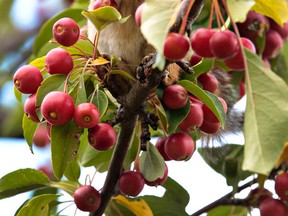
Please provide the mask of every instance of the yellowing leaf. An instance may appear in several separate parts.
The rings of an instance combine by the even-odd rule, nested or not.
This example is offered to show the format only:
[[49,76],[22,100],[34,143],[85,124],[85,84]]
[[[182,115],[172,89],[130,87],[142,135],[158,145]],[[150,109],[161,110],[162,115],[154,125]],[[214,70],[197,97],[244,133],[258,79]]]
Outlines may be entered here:
[[245,114],[245,123],[244,127],[245,143],[243,169],[266,175],[273,169],[283,150],[283,145],[288,139],[287,129],[288,121],[288,109],[287,105],[288,97],[288,87],[284,80],[282,79],[266,67],[261,58],[246,50],[247,62],[248,70],[245,74],[245,83],[247,95],[247,102]]
[[254,0],[227,0],[227,5],[231,14],[232,18],[234,22],[244,22],[246,19],[247,14],[251,8],[255,3]]
[[287,0],[255,0],[255,4],[252,8],[252,10],[267,16],[271,18],[280,25],[288,21],[288,3],[285,1]]
[[107,64],[110,62],[108,60],[100,56],[101,57],[99,57],[96,59],[92,61],[92,65],[98,66],[101,65]]
[[283,163],[284,162],[288,162],[288,143],[287,141],[284,145],[283,151],[281,155],[275,165],[277,167]]
[[117,202],[120,204],[124,206],[134,213],[137,216],[153,216],[153,214],[150,208],[146,202],[142,199],[133,200],[133,201],[128,200],[125,196],[122,195],[118,195],[117,197],[111,199],[118,201]]

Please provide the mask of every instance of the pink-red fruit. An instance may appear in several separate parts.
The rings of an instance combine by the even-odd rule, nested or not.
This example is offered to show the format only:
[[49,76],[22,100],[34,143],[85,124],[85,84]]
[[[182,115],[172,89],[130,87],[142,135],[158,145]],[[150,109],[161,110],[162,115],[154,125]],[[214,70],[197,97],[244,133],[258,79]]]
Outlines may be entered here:
[[261,216],[287,216],[287,208],[285,204],[281,201],[276,199],[271,198],[267,198],[261,203],[259,207],[260,213]]
[[215,57],[210,48],[209,43],[210,40],[215,33],[217,33],[217,31],[212,29],[200,28],[193,33],[193,34],[191,38],[191,46],[195,53],[199,55],[200,56],[207,58],[211,58]]
[[185,118],[180,124],[179,127],[182,131],[186,132],[190,132],[194,130],[196,126],[201,126],[203,122],[204,116],[202,108],[198,103],[194,103],[190,102],[190,110],[188,114]]
[[90,145],[96,149],[96,150],[103,151],[107,150],[114,146],[114,145],[116,141],[116,133],[112,126],[106,123],[98,123],[96,126],[88,130],[88,138]]
[[74,102],[71,96],[63,92],[57,91],[52,91],[45,96],[41,105],[41,112],[45,119],[52,125],[62,125],[66,123],[72,119],[74,112],[75,108],[74,107]]
[[124,171],[121,175],[119,179],[119,189],[122,194],[129,196],[136,196],[140,194],[144,187],[145,183],[144,177],[143,176],[140,172],[136,171]]
[[40,108],[37,106],[36,105],[36,93],[33,94],[31,94],[26,100],[24,104],[24,112],[27,116],[30,119],[35,122],[40,122],[40,121],[36,113],[36,109]]
[[164,173],[162,178],[157,178],[157,179],[153,181],[149,181],[145,179],[145,181],[146,185],[153,186],[157,186],[162,184],[165,183],[166,179],[167,181],[168,175],[168,167],[166,163],[164,163]]
[[188,93],[186,89],[180,85],[176,84],[175,85],[171,85],[164,89],[163,96],[162,98],[163,102],[168,108],[173,109],[178,109],[182,108],[186,105],[188,98]]
[[36,146],[42,148],[46,146],[50,143],[50,138],[49,138],[47,133],[46,126],[42,125],[40,125],[37,129],[33,137],[33,142],[35,145]]
[[60,44],[64,46],[71,46],[75,44],[78,40],[79,39],[80,31],[78,24],[72,19],[70,18],[64,17],[55,22],[55,23],[53,26],[53,35],[56,41]]
[[76,124],[80,127],[85,128],[92,128],[96,126],[98,122],[100,115],[100,114],[97,108],[94,104],[90,103],[82,103],[78,105],[77,105],[74,112],[74,120]]
[[145,6],[145,2],[143,3],[139,6],[138,7],[136,10],[135,15],[135,21],[138,26],[142,25],[141,24],[141,21],[142,11]]
[[218,88],[218,81],[214,74],[209,72],[207,73],[201,74],[197,79],[202,85],[202,89],[205,90],[206,90],[212,93]]
[[[208,106],[204,104],[202,107],[204,115],[204,120],[211,123],[215,123],[219,122],[218,118],[216,116],[213,112]],[[217,98],[221,101],[225,114],[227,111],[227,105],[224,99],[220,97]]]
[[273,58],[279,53],[283,46],[283,40],[279,33],[278,32],[273,30],[269,30],[266,35],[266,39],[265,46],[264,50],[262,54],[264,58]]
[[193,138],[192,137],[185,133],[180,132],[176,132],[168,136],[165,143],[164,149],[167,155],[170,159],[178,161],[182,160],[186,160],[190,158],[194,152],[195,147]]
[[211,38],[209,41],[209,45],[212,53],[213,53],[215,57],[222,59],[225,59],[233,57],[236,54],[239,47],[236,35],[231,31],[230,30],[226,30],[224,31],[216,32]]
[[65,75],[69,74],[71,70],[72,70],[74,65],[73,60],[70,54],[65,50],[61,48],[57,48],[50,50],[47,54],[45,60],[45,67],[48,72],[48,73],[53,74],[65,74]]
[[163,53],[166,58],[172,60],[180,60],[184,58],[187,54],[190,47],[190,45],[188,39],[184,36],[177,33],[169,33],[164,43],[164,53]]
[[74,203],[76,204],[77,208],[81,210],[82,211],[92,212],[97,210],[99,207],[101,203],[101,196],[99,192],[93,187],[89,185],[85,185],[78,188],[74,193]]
[[94,9],[92,10],[95,10],[101,7],[108,6],[114,7],[114,8],[118,9],[118,6],[115,0],[96,0],[94,3],[92,8]]
[[155,147],[156,147],[158,151],[161,155],[165,161],[167,161],[171,160],[167,155],[164,149],[165,144],[166,140],[167,137],[160,137],[156,142]]
[[288,201],[288,173],[286,172],[281,174],[280,174],[276,176],[275,181],[275,190],[277,194],[282,200],[287,201]]
[[43,80],[43,77],[39,69],[34,66],[30,65],[25,65],[21,67],[15,72],[13,79],[15,87],[22,93],[27,94],[31,94],[35,93]]
[[213,123],[209,122],[204,119],[202,125],[200,126],[200,130],[205,133],[209,134],[213,134],[217,133],[220,128],[221,125],[220,122]]

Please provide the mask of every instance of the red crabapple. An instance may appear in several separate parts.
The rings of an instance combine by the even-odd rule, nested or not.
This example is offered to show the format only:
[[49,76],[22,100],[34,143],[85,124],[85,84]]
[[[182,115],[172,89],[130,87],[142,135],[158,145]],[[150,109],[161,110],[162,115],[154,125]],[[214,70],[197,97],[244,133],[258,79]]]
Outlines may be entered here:
[[284,173],[278,174],[275,179],[275,190],[277,194],[281,199],[281,200],[288,201],[288,173],[286,172]]
[[55,22],[55,23],[53,26],[53,35],[56,41],[60,44],[64,46],[71,46],[75,44],[78,40],[79,39],[80,31],[78,24],[72,19],[67,17],[64,17]]
[[89,129],[88,132],[88,139],[91,146],[97,150],[102,151],[108,150],[109,149],[114,146],[117,136],[115,131],[112,126],[106,123],[99,123],[94,127]]
[[77,105],[74,112],[74,120],[76,124],[80,127],[85,128],[92,128],[96,126],[98,122],[100,115],[100,114],[97,108],[94,104],[90,103],[82,103],[78,105]]
[[213,53],[215,57],[222,59],[226,59],[235,56],[239,47],[238,41],[236,36],[233,32],[229,30],[225,30],[225,31],[216,32],[211,38],[209,41],[209,45],[212,53]]
[[165,144],[166,140],[167,137],[160,137],[156,142],[155,147],[156,147],[158,151],[161,155],[165,161],[167,161],[171,160],[167,155],[164,149]]
[[169,108],[172,109],[178,109],[182,108],[186,105],[188,98],[188,93],[186,89],[180,85],[176,84],[175,85],[171,85],[165,88],[162,99],[164,104]]
[[[244,60],[241,49],[239,48],[236,55],[234,57],[227,59],[224,60],[224,63],[229,67],[234,70],[243,70],[244,68]],[[251,52],[256,53],[256,49],[255,46],[251,40],[242,37],[240,39],[244,47],[250,50]]]
[[216,91],[218,87],[218,81],[214,74],[209,72],[207,73],[201,74],[197,79],[202,85],[202,89],[205,90],[206,90],[212,93]]
[[141,24],[141,21],[142,11],[145,5],[145,2],[143,3],[139,6],[138,7],[136,10],[135,15],[135,21],[138,26],[142,25]]
[[221,125],[220,122],[216,122],[216,123],[209,122],[204,119],[202,125],[200,126],[200,130],[205,133],[209,134],[213,134],[217,133],[220,128]]
[[270,27],[270,29],[277,31],[281,36],[283,40],[287,40],[288,38],[288,22],[284,23],[283,26],[281,26],[274,21],[275,20],[269,19]]
[[36,92],[40,85],[43,80],[43,77],[39,69],[34,66],[30,65],[25,65],[21,67],[15,72],[15,73],[13,77],[14,84],[17,89],[22,93],[27,94],[31,94]]
[[190,110],[188,114],[185,118],[180,124],[179,127],[182,131],[186,132],[190,132],[194,130],[196,126],[201,126],[203,122],[204,116],[202,108],[198,103],[194,103],[190,102]]
[[279,53],[283,46],[283,40],[279,33],[278,32],[273,30],[269,30],[266,34],[266,39],[265,46],[264,50],[262,54],[264,58],[274,58]]
[[89,185],[85,185],[78,188],[74,193],[74,203],[76,204],[77,208],[81,210],[82,211],[92,212],[97,210],[99,207],[101,203],[101,196],[99,192],[93,187]]
[[95,10],[101,7],[108,6],[110,6],[116,8],[118,11],[118,5],[115,0],[96,0],[94,3],[92,8],[94,9],[92,10]]
[[164,43],[164,51],[163,53],[166,58],[172,60],[180,60],[184,58],[187,54],[190,46],[188,39],[184,36],[177,33],[169,33]]
[[205,58],[213,58],[214,56],[210,48],[209,43],[210,40],[213,35],[218,32],[217,30],[202,28],[198,28],[193,34],[191,38],[191,46],[195,53]]
[[[219,122],[218,118],[216,116],[213,112],[208,106],[204,104],[202,107],[204,115],[204,120],[211,123],[215,123]],[[227,111],[227,104],[223,98],[219,97],[217,98],[221,101],[225,114]]]
[[164,149],[167,155],[170,159],[178,161],[182,160],[186,160],[190,158],[194,152],[195,147],[193,138],[192,137],[185,133],[180,132],[176,132],[168,136],[164,145]]
[[202,57],[198,55],[195,53],[193,54],[192,55],[189,61],[190,65],[193,66],[199,63],[200,61],[201,63]]
[[50,138],[49,138],[47,133],[46,126],[41,124],[37,129],[33,137],[33,142],[35,145],[36,146],[42,148],[46,146],[50,143]]
[[165,183],[166,179],[167,181],[168,175],[168,167],[166,163],[164,163],[164,173],[162,178],[157,178],[157,179],[153,181],[149,181],[145,179],[145,181],[146,185],[153,186],[157,186],[162,184]]
[[49,74],[63,74],[67,75],[73,68],[74,65],[73,60],[71,56],[65,49],[59,48],[54,48],[47,53],[45,60],[45,67]]
[[72,119],[74,112],[75,108],[74,107],[74,102],[71,96],[66,93],[58,91],[52,91],[45,96],[41,105],[41,112],[45,119],[52,125],[62,125],[66,123]]
[[276,199],[271,198],[267,198],[261,203],[259,207],[260,213],[261,216],[270,216],[274,215],[281,216],[287,216],[287,208],[285,204],[281,201]]
[[125,171],[120,175],[119,182],[119,189],[122,194],[129,196],[136,196],[140,194],[144,187],[145,183],[144,177],[143,176],[140,172],[136,171]]
[[36,106],[36,93],[32,94],[26,99],[26,100],[24,104],[24,112],[27,116],[30,119],[35,122],[40,122],[40,121],[36,113],[36,109],[40,108],[38,107],[40,106]]

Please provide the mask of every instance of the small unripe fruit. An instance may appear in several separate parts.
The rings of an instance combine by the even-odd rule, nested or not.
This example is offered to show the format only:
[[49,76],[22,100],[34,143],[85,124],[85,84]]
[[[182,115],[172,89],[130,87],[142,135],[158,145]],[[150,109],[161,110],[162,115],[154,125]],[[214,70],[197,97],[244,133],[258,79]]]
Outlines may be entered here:
[[26,99],[26,100],[24,104],[24,112],[27,116],[30,119],[35,122],[40,122],[40,121],[36,113],[36,109],[40,108],[37,106],[36,105],[36,93],[35,93],[31,95]]
[[136,171],[124,171],[121,175],[119,179],[119,189],[122,194],[129,196],[136,196],[140,194],[144,187],[145,183],[144,177],[143,176],[140,172]]
[[176,132],[168,136],[165,143],[164,149],[167,155],[170,159],[178,161],[182,160],[186,160],[190,158],[194,152],[195,147],[193,138],[192,137],[185,133],[180,132]]
[[113,147],[116,141],[117,136],[115,131],[112,126],[106,123],[98,123],[96,126],[88,130],[88,138],[90,145],[96,149],[96,150],[103,151],[107,150]]
[[188,98],[188,93],[186,89],[180,85],[176,84],[175,85],[171,85],[169,86],[164,90],[162,99],[164,104],[169,108],[172,109],[178,109],[182,108],[186,105]]
[[74,112],[74,120],[76,124],[80,127],[85,128],[92,128],[96,126],[98,122],[100,115],[100,114],[97,108],[94,104],[90,103],[82,103],[78,105],[77,105]]
[[101,196],[99,192],[93,187],[89,185],[85,185],[87,186],[82,186],[77,189],[74,193],[74,203],[76,204],[77,208],[81,210],[82,211],[92,212],[97,210],[99,207],[101,203]]
[[80,31],[78,24],[72,19],[70,18],[64,17],[55,22],[55,23],[53,26],[53,35],[56,41],[60,44],[64,46],[71,46],[75,44],[78,40],[79,39]]
[[200,28],[193,33],[193,34],[191,38],[191,46],[195,53],[199,55],[200,56],[207,58],[211,58],[215,57],[210,48],[209,43],[209,42],[211,38],[217,31],[212,29]]
[[73,60],[70,54],[65,50],[61,48],[57,48],[50,50],[47,54],[45,60],[45,67],[48,72],[48,73],[53,74],[65,74],[65,75],[69,74],[71,70],[72,70],[74,65]]
[[165,41],[164,46],[164,51],[163,53],[166,58],[172,60],[180,60],[184,58],[187,54],[190,46],[188,39],[184,36],[181,35],[177,33],[169,33]]
[[21,67],[15,72],[15,73],[13,77],[14,84],[17,89],[22,93],[27,94],[32,94],[36,92],[40,85],[43,80],[43,77],[39,69],[34,66],[30,65],[25,65]]
[[165,144],[166,140],[167,137],[160,137],[156,142],[155,147],[156,147],[158,151],[161,155],[165,161],[167,161],[171,160],[167,155],[164,149]]
[[62,125],[66,123],[72,119],[74,112],[75,108],[74,107],[74,102],[71,96],[63,92],[57,91],[52,91],[45,96],[41,105],[41,112],[45,119],[52,125]]
[[275,181],[275,190],[277,194],[282,200],[287,201],[288,201],[288,173],[286,172],[281,174],[280,174],[276,176]]
[[167,181],[168,175],[168,167],[166,163],[164,163],[164,173],[162,178],[159,178],[153,181],[149,181],[145,179],[145,181],[146,185],[153,186],[157,186],[162,184],[165,183],[166,179]]
[[259,207],[260,213],[261,216],[287,216],[287,208],[285,204],[281,201],[276,199],[271,198],[267,198],[261,203]]

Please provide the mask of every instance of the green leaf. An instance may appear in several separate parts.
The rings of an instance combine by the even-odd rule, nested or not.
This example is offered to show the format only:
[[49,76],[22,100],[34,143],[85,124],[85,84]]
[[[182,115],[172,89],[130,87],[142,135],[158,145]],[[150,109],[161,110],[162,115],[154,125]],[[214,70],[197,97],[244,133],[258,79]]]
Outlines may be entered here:
[[78,83],[72,91],[70,95],[71,96],[72,96],[75,102],[75,105],[78,105],[82,103],[86,103],[87,101],[86,89],[84,80],[84,76],[80,75],[79,79],[78,81],[80,82],[75,81]]
[[48,216],[49,214],[49,204],[56,199],[62,195],[56,194],[44,194],[32,198],[27,201],[22,207],[19,211],[16,216],[26,216],[31,215],[44,216]]
[[78,180],[80,177],[80,172],[81,172],[80,168],[77,158],[78,157],[74,158],[65,171],[64,174],[67,179],[71,181],[78,182]]
[[168,34],[171,23],[172,16],[175,12],[179,1],[175,0],[165,0],[167,1],[159,0],[146,0],[145,2],[146,4],[142,11],[141,24],[141,29],[142,33],[148,42],[150,44],[154,46],[158,53],[162,55],[163,53],[164,42]]
[[288,68],[288,42],[286,42],[283,47],[281,51],[275,58],[271,59],[270,58],[270,62],[272,70],[286,82],[287,85],[288,83],[288,72],[287,74]]
[[78,127],[77,127],[73,120],[63,125],[57,126],[53,126],[51,130],[51,149],[52,163],[54,174],[57,179],[60,179],[73,160],[75,158],[79,148],[80,140],[79,140],[81,135],[83,131],[84,130]]
[[30,149],[33,154],[32,143],[33,145],[33,139],[36,129],[37,131],[38,125],[38,124],[27,117],[28,116],[24,113],[22,122],[23,134],[26,141],[29,146]]
[[220,206],[213,209],[208,212],[207,216],[224,216],[222,215],[229,216],[245,216],[249,215],[250,211],[250,209],[244,206],[241,206],[230,205],[226,206]]
[[74,181],[60,181],[58,182],[52,182],[51,181],[50,186],[56,188],[63,190],[72,196],[73,196],[73,195],[76,190],[80,185],[80,184]]
[[30,62],[29,65],[35,66],[36,67],[40,70],[42,70],[45,66],[45,60],[46,56],[42,56],[44,57],[37,58]]
[[284,80],[268,69],[261,59],[257,56],[246,50],[248,70],[245,74],[245,83],[247,98],[247,102],[245,116],[244,134],[245,136],[245,145],[243,169],[266,175],[270,172],[279,157],[288,138],[287,128],[288,122],[288,108],[287,104],[288,98],[288,87]]
[[106,95],[103,91],[98,89],[96,93],[94,98],[93,98],[92,102],[98,109],[100,113],[100,121],[102,116],[103,117],[106,112],[106,111],[108,107],[108,103],[109,103],[108,99]]
[[208,165],[218,173],[222,175],[226,178],[227,184],[235,189],[237,188],[239,181],[246,179],[251,173],[247,171],[243,171],[242,168],[244,153],[244,146],[242,145],[231,144],[227,144],[220,147],[214,147],[212,148],[208,147],[198,148],[199,153]]
[[36,103],[37,106],[40,106],[44,98],[49,92],[59,90],[63,90],[64,86],[64,81],[65,83],[66,76],[61,74],[54,74],[56,75],[52,75],[43,80],[43,81],[37,91],[36,98],[37,98]]
[[280,25],[282,26],[288,19],[288,5],[286,0],[277,0],[275,3],[275,0],[255,0],[255,4],[251,9],[259,13],[269,17],[271,18]]
[[39,52],[44,45],[53,37],[52,30],[54,23],[61,18],[66,17],[72,18],[77,22],[85,18],[81,15],[81,13],[83,9],[75,8],[69,8],[64,10],[63,11],[47,21],[42,27],[40,30],[39,34],[36,37],[34,41],[33,54],[37,57]]
[[92,22],[95,27],[98,31],[100,31],[105,28],[105,27],[111,23],[119,21],[121,23],[122,23],[126,22],[129,17],[122,18],[122,16],[118,10],[113,7],[109,6],[104,6],[106,7],[101,7],[95,10],[91,11],[83,11],[82,14],[84,16],[91,22]]
[[193,67],[194,73],[195,74],[191,75],[195,79],[202,74],[209,72],[212,68],[213,66],[214,60],[209,58],[207,59],[203,58],[205,59],[202,59],[201,63],[198,64]]
[[46,187],[48,186],[50,182],[46,175],[45,175],[40,171],[33,169],[28,169],[30,168],[26,169],[20,169],[12,172],[4,176],[0,179],[0,199],[6,198],[9,197],[25,192],[32,190],[41,188]]
[[251,8],[255,3],[254,0],[227,0],[227,5],[229,9],[229,11],[231,15],[234,22],[244,22],[246,19],[247,14]]
[[182,80],[178,82],[178,84],[183,86],[185,89],[198,98],[205,104],[208,106],[218,119],[220,122],[223,129],[224,127],[226,115],[223,106],[221,102],[216,95],[213,94],[207,91],[202,90],[202,89],[192,82],[191,82],[187,80]]
[[164,174],[165,168],[164,162],[165,163],[163,158],[155,146],[148,142],[147,145],[147,151],[145,151],[141,154],[139,166],[141,172],[146,180],[150,181],[154,181],[159,178],[162,178]]
[[88,133],[86,129],[80,139],[81,143],[79,151],[79,162],[82,166],[86,167],[95,166],[98,172],[103,172],[107,171],[109,166],[110,162],[114,149],[115,148],[110,149],[106,151],[98,151],[96,150],[89,144],[88,139]]
[[154,216],[161,216],[165,215],[170,216],[188,216],[188,215],[185,210],[186,207],[189,202],[189,195],[185,189],[179,184],[172,179],[168,177],[165,183],[162,185],[166,190],[163,196],[164,197],[148,196],[139,197],[144,199],[152,210]]

